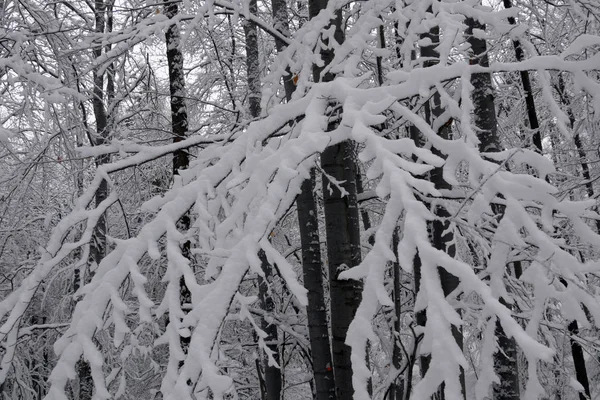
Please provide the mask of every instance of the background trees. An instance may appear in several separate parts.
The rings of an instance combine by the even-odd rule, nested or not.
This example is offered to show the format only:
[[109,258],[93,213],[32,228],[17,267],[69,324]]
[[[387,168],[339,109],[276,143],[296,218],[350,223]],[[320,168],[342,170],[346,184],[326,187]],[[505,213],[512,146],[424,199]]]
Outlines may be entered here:
[[0,382],[4,398],[324,398],[485,398],[592,397],[597,394],[598,246],[597,182],[598,8],[589,2],[505,1],[482,5],[477,1],[264,2],[242,3],[222,1],[156,4],[131,2],[0,3],[2,59],[0,113],[3,123],[0,133],[0,291]]

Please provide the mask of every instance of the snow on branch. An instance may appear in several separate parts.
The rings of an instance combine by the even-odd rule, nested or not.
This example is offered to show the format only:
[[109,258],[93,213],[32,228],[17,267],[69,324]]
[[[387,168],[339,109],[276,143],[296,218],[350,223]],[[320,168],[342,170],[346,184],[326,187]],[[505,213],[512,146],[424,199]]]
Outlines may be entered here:
[[[249,270],[260,273],[259,251],[263,250],[271,263],[276,264],[286,285],[301,305],[307,304],[307,290],[299,283],[292,265],[266,238],[293,204],[318,157],[327,147],[350,139],[360,145],[359,159],[368,165],[367,177],[377,183],[374,193],[381,201],[384,215],[374,234],[375,241],[361,264],[341,273],[340,278],[364,280],[363,298],[345,341],[352,349],[355,399],[370,399],[367,383],[372,374],[366,362],[367,342],[376,338],[371,325],[380,305],[393,306],[385,287],[386,268],[396,260],[406,272],[414,272],[415,256],[420,260],[421,285],[414,308],[427,314],[419,353],[432,357],[429,370],[413,390],[414,399],[428,399],[444,382],[447,398],[461,398],[460,368],[467,368],[467,361],[452,332],[466,322],[455,304],[460,295],[475,294],[482,300],[486,320],[483,351],[487,356],[495,352],[492,328],[497,320],[516,342],[529,361],[528,388],[530,397],[540,392],[535,365],[553,357],[553,350],[541,341],[538,328],[546,299],[562,300],[565,316],[587,324],[584,306],[600,324],[598,298],[587,290],[587,274],[600,271],[600,263],[595,258],[582,263],[561,236],[569,228],[572,241],[589,248],[600,246],[600,236],[588,226],[589,215],[595,215],[593,202],[558,199],[557,188],[543,178],[553,173],[552,163],[542,155],[519,148],[491,154],[481,154],[471,118],[471,74],[558,70],[567,72],[598,101],[600,94],[588,72],[600,70],[599,54],[582,60],[566,60],[567,56],[596,43],[589,38],[574,45],[561,56],[534,56],[522,62],[493,62],[488,68],[470,64],[455,49],[460,48],[465,16],[479,18],[505,35],[507,12],[484,11],[468,2],[413,1],[411,7],[392,11],[392,2],[372,0],[353,5],[358,11],[344,43],[331,43],[336,55],[325,71],[338,74],[332,82],[312,83],[312,66],[319,63],[320,33],[326,30],[334,13],[347,2],[331,0],[327,8],[297,31],[266,77],[263,95],[264,116],[233,135],[193,136],[181,142],[155,147],[119,143],[80,151],[89,157],[121,151],[122,159],[99,167],[96,176],[79,200],[75,209],[56,226],[35,268],[18,289],[0,302],[0,344],[13,352],[20,330],[20,323],[38,287],[69,254],[90,241],[95,223],[118,198],[115,191],[97,207],[90,206],[101,181],[113,173],[201,143],[196,161],[176,179],[172,189],[142,206],[154,214],[132,239],[120,240],[99,265],[91,281],[79,291],[81,298],[64,333],[54,346],[59,359],[50,377],[47,399],[66,399],[65,389],[81,357],[89,362],[98,400],[110,398],[103,355],[94,339],[98,331],[114,326],[113,341],[118,348],[131,333],[124,316],[135,314],[138,323],[150,323],[168,311],[170,322],[155,345],[168,343],[169,363],[160,388],[166,399],[187,400],[208,389],[217,400],[236,390],[232,379],[219,368],[214,357],[223,323],[234,306],[262,336],[248,309],[249,299],[240,295],[240,287]],[[438,25],[447,35],[439,46],[440,64],[414,69],[390,66],[383,86],[373,85],[362,61],[389,53],[377,50],[372,32],[384,23],[379,15],[388,13],[404,24],[402,51],[410,50],[423,30]],[[480,238],[490,280],[477,273],[472,265],[434,246],[427,229],[434,220],[446,223],[453,232],[458,225],[489,232]],[[508,292],[502,277],[515,252],[529,261],[520,280],[532,286],[536,303],[525,329],[499,299]],[[440,136],[434,124],[406,101],[414,98],[427,99],[438,92],[444,113],[463,133],[447,138]],[[156,260],[166,257],[165,292],[158,305],[147,292],[148,277],[140,264],[145,255]],[[290,103],[273,106],[286,67],[299,76],[296,91]],[[199,278],[179,246],[189,240],[194,254],[209,255],[204,275]],[[423,144],[400,132],[385,137],[380,126],[395,126],[407,122],[419,131]],[[462,195],[463,205],[449,197],[430,180],[433,171],[441,171],[444,180]],[[459,279],[458,289],[445,296],[440,280],[440,268]],[[488,365],[482,365],[483,378],[477,389],[479,399],[496,378]],[[182,279],[191,293],[191,311],[182,311],[179,292]],[[119,293],[129,278],[136,305],[134,310]],[[79,240],[67,241],[68,231],[81,222],[87,226]],[[7,350],[2,359],[0,381],[5,378],[14,354]],[[182,233],[176,224],[188,212],[192,217],[192,228]],[[331,130],[330,104],[341,109],[339,123]],[[298,121],[289,134],[271,141],[275,133],[292,121]],[[550,101],[551,94],[545,86],[546,106],[560,119],[558,104]],[[403,234],[397,249],[392,249],[392,236],[399,225]],[[181,349],[180,336],[191,337],[187,354]],[[138,29],[156,29],[146,20]],[[503,207],[502,218],[494,211],[500,201]],[[241,10],[226,2],[208,3]],[[436,213],[436,207],[448,210],[447,216]],[[525,163],[524,173],[515,172]]]

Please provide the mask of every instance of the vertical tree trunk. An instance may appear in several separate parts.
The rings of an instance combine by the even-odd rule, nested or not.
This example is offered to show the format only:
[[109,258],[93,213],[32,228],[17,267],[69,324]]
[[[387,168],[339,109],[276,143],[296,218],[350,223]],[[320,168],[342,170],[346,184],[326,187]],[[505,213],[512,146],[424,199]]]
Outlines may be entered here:
[[[579,334],[578,321],[574,320],[569,323],[568,328],[570,336],[570,342],[577,381],[581,384],[584,389],[584,393],[579,393],[580,400],[585,400],[586,398],[591,398],[591,394],[588,376],[582,347],[573,337]],[[595,195],[586,155],[583,149],[579,133],[574,133],[574,140],[580,159],[582,171],[582,175],[586,182],[586,187],[588,198],[594,198]],[[559,73],[559,85],[558,90],[561,101],[567,108],[567,113],[571,128],[574,128],[575,117],[570,106],[570,101],[566,90],[563,76]],[[600,233],[600,221],[596,221],[596,230]],[[567,282],[563,281],[566,287]]]
[[[335,384],[327,318],[327,309],[324,292],[323,271],[318,223],[318,211],[314,196],[315,174],[313,169],[310,178],[302,182],[301,191],[296,200],[301,244],[304,286],[308,291],[308,298],[307,315],[316,395],[315,400],[336,400]],[[286,0],[272,0],[272,9],[275,28],[284,35],[289,36],[289,30]],[[284,79],[284,86],[287,100],[290,100],[295,88],[290,70]],[[278,52],[284,51],[285,43],[279,40],[275,40]]]
[[[351,280],[339,280],[338,276],[342,271],[359,264],[361,260],[359,215],[356,186],[356,166],[353,142],[345,141],[336,145],[328,147],[321,156],[321,166],[325,173],[339,181],[343,181],[342,187],[348,194],[342,198],[340,190],[328,180],[327,176],[323,176],[323,193],[326,228],[331,306],[331,320],[333,364],[337,397],[341,399],[351,399],[354,393],[352,382],[351,348],[345,344],[347,330],[361,301],[362,283]],[[333,48],[326,48],[320,51],[324,67],[313,66],[313,78],[315,82],[326,82],[335,79],[331,72],[322,75],[323,68],[331,62],[334,56]],[[341,10],[337,10],[333,22],[334,38],[338,43],[342,43],[344,39],[341,22],[342,18]],[[312,19],[327,6],[327,0],[310,0],[309,5],[309,15]],[[330,122],[328,129],[333,129],[338,122]]]
[[[262,263],[262,267],[265,274],[265,278],[259,277],[259,297],[263,310],[270,315],[274,312],[275,306],[269,287],[269,281],[273,274],[273,269],[267,260],[265,253],[261,250],[259,254]],[[277,366],[269,365],[268,358],[264,358],[264,366],[265,400],[277,400],[281,399],[282,379],[281,370]],[[274,324],[270,324],[263,318],[261,322],[261,329],[267,334],[265,341],[275,361],[280,364],[278,344],[278,337],[277,326]]]
[[[288,37],[290,36],[288,19],[288,13],[286,0],[272,0],[272,11],[274,28],[284,36]],[[284,78],[284,88],[287,102],[290,100],[292,95],[295,90],[295,86],[292,75],[288,67],[286,70],[287,74]],[[276,48],[278,52],[282,52],[286,47],[286,43],[276,38],[275,41]]]
[[[93,146],[105,144],[108,139],[108,119],[104,102],[104,74],[100,69],[96,68],[93,73],[93,93],[92,102],[94,115],[96,122],[96,135],[90,138]],[[105,215],[101,215],[95,226],[90,247],[90,267],[88,277],[85,277],[85,271],[83,271],[85,281],[91,278],[94,270],[104,257],[106,252],[106,230],[107,226]],[[103,48],[101,44],[102,40],[101,36],[105,33],[106,25],[105,15],[106,11],[106,6],[103,0],[95,0],[94,5],[96,39],[98,44],[93,49],[93,59],[98,59],[102,56]],[[76,366],[79,382],[79,400],[91,400],[93,393],[93,382],[89,363],[81,358]],[[108,184],[106,180],[102,180],[95,195],[96,206],[100,205],[108,196]],[[81,272],[78,268],[74,274],[74,290],[78,290],[81,279]],[[108,163],[110,159],[109,155],[96,156],[96,166]]]
[[[393,335],[393,339],[392,364],[395,371],[399,373],[402,363],[402,350],[400,341],[401,323],[401,282],[402,272],[401,267],[398,261],[398,257],[397,250],[399,242],[399,233],[397,228],[393,234],[392,242],[393,249],[396,259],[393,264],[393,290],[394,312]],[[392,383],[390,388],[392,400],[404,400],[404,379],[399,375]]]
[[[371,227],[370,217],[368,211],[364,208],[360,208],[360,216],[362,220],[363,224],[364,231],[368,231]],[[360,169],[357,164],[356,173],[356,186],[357,196],[364,192],[361,173]],[[370,376],[367,382],[367,391],[371,396],[373,392],[373,386],[372,379]],[[370,341],[367,344],[366,358],[366,362],[367,366],[370,366]],[[375,237],[373,234],[368,237],[368,242],[372,247],[375,243]],[[380,80],[380,84],[382,84],[383,80]],[[380,35],[382,32],[380,29]]]
[[575,319],[568,324],[568,329],[570,336],[570,342],[577,381],[581,384],[584,389],[584,393],[579,392],[579,400],[591,399],[591,394],[585,361],[583,350],[581,346],[574,338],[579,332],[578,324]]
[[317,208],[314,196],[315,174],[313,169],[310,179],[305,180],[302,185],[301,192],[297,199],[299,227],[301,239],[303,272],[304,285],[308,291],[308,302],[307,313],[310,343],[313,362],[313,370],[316,392],[316,400],[333,400],[337,399],[333,368],[333,362],[331,352],[329,331],[327,321],[327,307],[325,302],[322,259],[321,255]]
[[349,193],[343,198],[339,189],[323,178],[323,192],[324,200],[330,287],[331,306],[332,343],[334,370],[337,391],[339,399],[351,399],[353,394],[352,379],[351,349],[345,344],[347,331],[361,300],[362,288],[361,282],[350,280],[341,280],[337,277],[342,271],[359,264],[361,256],[360,246],[359,218],[356,197],[354,150],[352,142],[347,141],[340,144],[327,148],[321,156],[321,164],[324,171],[338,181],[345,181],[343,188]]
[[[520,71],[521,78],[526,97],[526,103],[530,127],[534,131],[533,142],[536,150],[542,154],[542,146],[541,135],[539,131],[539,124],[528,71]],[[577,379],[584,388],[585,394],[590,398],[590,391],[583,351],[579,343],[571,338],[572,355]],[[519,41],[513,41],[517,61],[523,61],[525,56]],[[577,335],[579,330],[577,321],[573,320],[567,327],[571,336]],[[575,142],[581,157],[581,143],[578,134],[575,138]],[[507,9],[512,8],[512,0],[503,0],[504,7]],[[511,25],[516,25],[516,21],[512,16],[507,19]],[[588,192],[593,194],[593,188],[588,177],[589,186],[587,186]],[[584,166],[582,162],[582,169],[585,174],[586,168],[589,176],[589,169],[586,162]],[[564,103],[565,98],[562,95],[564,90],[559,90],[561,97]],[[579,393],[580,400],[585,400],[584,394]],[[571,124],[575,121],[571,113],[570,117]],[[597,223],[597,228],[600,228],[600,223]],[[568,99],[565,105],[568,105]],[[563,281],[565,285],[568,283]]]
[[[107,129],[108,119],[104,102],[104,73],[95,68],[93,75],[94,84],[92,101],[94,114],[96,122],[96,134],[94,138],[94,146],[105,144],[107,142],[109,133]],[[104,258],[106,250],[106,221],[103,214],[99,219],[94,232],[91,250],[92,261],[97,264]],[[95,0],[95,32],[98,36],[97,41],[101,43],[101,37],[105,32],[105,27],[106,21],[105,17],[106,7],[103,0]],[[97,206],[108,197],[108,184],[104,179],[96,193],[95,200]],[[102,56],[102,45],[98,43],[93,50],[93,55],[96,60]],[[96,164],[101,165],[109,162],[110,155],[102,155],[96,158]]]
[[[169,78],[170,97],[171,119],[173,138],[174,143],[180,142],[186,138],[188,131],[188,116],[185,101],[185,82],[183,56],[180,47],[180,34],[178,25],[175,21],[168,28],[165,34],[167,50],[166,50]],[[187,169],[189,165],[189,157],[186,150],[178,150],[173,153],[173,164],[172,168],[173,176],[179,175],[179,170]],[[185,283],[183,276],[180,279],[180,301],[181,305],[191,302],[191,294]],[[165,2],[164,10],[164,14],[167,18],[172,19],[178,15],[178,2]],[[186,213],[178,222],[178,230],[187,231],[190,226],[190,217]],[[182,350],[186,355],[192,335],[180,338]],[[187,242],[182,245],[182,255],[190,260],[190,243]]]
[[[582,176],[585,181],[585,185],[587,194],[590,199],[594,197],[595,194],[592,181],[586,153],[585,153],[579,132],[573,132],[573,137],[577,152],[580,159]],[[571,107],[571,102],[566,90],[564,79],[562,74],[559,74],[557,91],[559,95],[560,100],[565,107],[568,116],[571,129],[573,129],[575,124],[575,116]],[[600,221],[597,220],[595,224],[596,226],[596,231],[600,233]]]
[[[183,55],[180,49],[180,35],[179,28],[175,22],[170,25],[165,34],[167,49],[167,60],[169,73],[170,103],[173,137],[173,142],[176,143],[185,139],[188,131],[188,119],[187,110],[185,102],[185,80],[183,68]],[[173,173],[178,175],[178,170],[185,169],[189,166],[189,156],[185,150],[179,150],[174,152],[173,163]],[[171,19],[177,16],[178,12],[177,2],[165,2],[164,15]]]
[[[446,218],[450,217],[449,211],[438,205],[432,212],[439,218],[429,224],[430,239],[434,248],[444,251],[453,258],[456,254],[456,247],[454,241],[454,234]],[[439,27],[433,27],[428,32],[421,35],[421,39],[427,39],[432,44],[421,47],[421,57],[425,59],[422,66],[426,68],[438,63],[439,55],[436,48],[439,44]],[[436,91],[431,103],[425,103],[425,116],[430,124],[443,113],[440,94]],[[442,290],[446,297],[458,287],[459,279],[442,268],[438,268]],[[451,189],[450,185],[443,179],[443,168],[434,168],[430,173],[430,179],[436,189]],[[415,293],[419,292],[421,277],[421,264],[418,254],[415,258]],[[463,347],[462,329],[452,325],[452,334],[458,346]],[[422,374],[427,372],[430,362],[430,356],[420,358]],[[447,124],[438,130],[438,135],[446,139],[450,137],[450,130]],[[417,324],[426,325],[426,315],[424,310],[417,314]],[[466,398],[464,370],[461,366],[460,375],[463,397]],[[444,399],[444,384],[439,389],[437,398]],[[433,153],[439,156],[444,156],[434,149]]]
[[[529,73],[528,71],[521,71],[520,75],[525,97],[529,126],[533,133],[532,137],[532,141],[535,150],[541,153],[542,151],[542,140],[535,105]],[[513,40],[513,44],[515,51],[515,55],[518,62],[524,61],[525,56],[521,43],[517,40]],[[503,0],[504,7],[507,9],[512,8],[512,0]],[[508,17],[508,20],[511,25],[516,25],[516,20],[512,17]]]
[[[474,110],[474,121],[480,142],[479,147],[480,152],[497,152],[501,150],[498,134],[494,97],[494,92],[490,73],[478,73],[471,76],[471,83],[474,88],[472,93]],[[493,399],[498,400],[520,400],[520,392],[516,342],[513,337],[508,337],[499,321],[497,321],[495,331],[498,341],[498,350],[494,355],[494,366],[500,382],[493,386]],[[469,63],[489,67],[489,62],[487,54],[487,46],[485,40],[473,35],[473,30],[485,30],[485,26],[478,21],[468,18],[467,23],[467,31],[468,39],[473,55]],[[502,216],[504,210],[494,210]],[[509,306],[503,299],[499,299],[505,306]]]
[[[260,96],[261,92],[260,87],[260,72],[259,61],[258,38],[258,31],[255,23],[254,23],[249,20],[245,20],[244,27],[246,58],[247,78],[249,105],[249,110],[252,118],[258,118],[261,112],[260,105]],[[248,9],[251,14],[257,14],[257,0],[249,0]]]
[[[258,41],[258,31],[255,23],[247,20],[244,25],[244,30],[246,45],[246,58],[248,93],[249,93],[249,110],[252,118],[258,118],[261,112],[260,105],[260,75]],[[265,312],[270,313],[274,312],[274,302],[269,289],[269,283],[273,275],[273,268],[267,260],[265,253],[261,250],[259,254],[265,276],[264,279],[259,276],[259,297],[263,308]],[[281,395],[282,382],[281,369],[274,365],[269,365],[268,358],[265,358],[264,365],[265,396],[266,400],[279,400]],[[274,360],[279,364],[278,334],[276,325],[267,323],[263,317],[261,324],[261,328],[268,334],[265,340],[270,351],[272,352]],[[249,0],[249,11],[252,15],[257,13],[257,0]]]

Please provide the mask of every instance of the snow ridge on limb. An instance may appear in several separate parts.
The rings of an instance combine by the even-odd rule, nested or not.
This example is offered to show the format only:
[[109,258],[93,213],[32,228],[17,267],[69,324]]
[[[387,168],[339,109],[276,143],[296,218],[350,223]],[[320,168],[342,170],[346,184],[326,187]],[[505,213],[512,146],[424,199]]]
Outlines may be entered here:
[[[65,399],[64,387],[81,355],[90,362],[98,398],[109,398],[102,357],[93,341],[95,330],[115,324],[115,346],[125,341],[130,334],[123,320],[125,314],[136,313],[140,321],[151,321],[167,308],[172,320],[162,340],[168,343],[171,357],[161,388],[167,399],[186,399],[209,389],[215,398],[222,398],[236,388],[215,364],[214,351],[219,332],[249,268],[259,273],[256,255],[262,248],[279,267],[288,287],[302,304],[306,294],[285,259],[265,238],[291,205],[318,154],[330,145],[350,139],[363,145],[359,158],[369,163],[368,178],[378,181],[376,195],[385,203],[384,220],[375,230],[375,243],[360,265],[341,274],[348,279],[365,279],[363,300],[346,339],[353,351],[355,399],[369,399],[367,383],[371,373],[365,362],[367,340],[374,340],[371,324],[380,304],[391,305],[383,281],[387,264],[395,260],[392,236],[399,223],[404,231],[397,250],[401,267],[411,272],[415,253],[422,259],[423,285],[417,301],[417,309],[428,309],[421,354],[431,353],[432,367],[415,389],[414,398],[428,398],[443,381],[449,398],[460,398],[459,367],[467,364],[462,351],[452,339],[451,328],[465,323],[455,308],[456,292],[445,298],[440,286],[438,271],[439,266],[461,279],[460,292],[474,292],[483,300],[489,327],[498,319],[507,333],[515,338],[530,361],[530,393],[538,393],[540,385],[536,378],[536,361],[550,357],[552,352],[540,343],[538,327],[546,298],[561,299],[564,312],[586,321],[581,304],[597,314],[597,299],[585,291],[586,273],[599,270],[598,262],[579,263],[560,239],[560,220],[575,230],[575,241],[598,246],[600,237],[588,227],[585,219],[596,216],[591,202],[561,201],[555,197],[556,188],[542,180],[551,170],[548,158],[518,149],[492,154],[479,154],[468,114],[470,87],[462,83],[463,111],[445,83],[468,78],[474,72],[558,68],[572,72],[582,83],[594,60],[568,61],[554,57],[533,57],[522,63],[496,63],[485,69],[462,61],[422,69],[389,71],[384,87],[369,87],[371,76],[363,71],[361,54],[376,50],[369,32],[382,23],[377,15],[392,6],[389,2],[371,1],[356,5],[357,19],[345,42],[336,48],[336,57],[328,67],[338,75],[334,82],[311,84],[309,78],[318,42],[318,35],[341,2],[330,2],[329,8],[303,28],[279,60],[283,68],[275,68],[267,83],[277,84],[286,65],[299,73],[297,96],[288,104],[268,108],[266,117],[250,124],[243,133],[218,137],[220,143],[209,143],[211,138],[189,138],[184,145],[205,144],[197,160],[166,195],[147,204],[157,212],[133,239],[117,242],[114,250],[103,260],[91,282],[81,290],[82,300],[78,303],[69,329],[55,345],[60,360],[52,375],[49,399]],[[503,269],[516,253],[533,259],[522,279],[535,285],[537,303],[526,330],[522,329],[509,310],[497,300],[507,291],[500,279],[483,280],[469,264],[431,247],[426,224],[436,218],[429,205],[442,204],[452,212],[449,223],[480,233],[484,256]],[[89,241],[89,235],[74,243],[62,243],[68,229],[85,220],[90,234],[96,219],[111,205],[110,201],[93,210],[87,210],[99,181],[112,171],[139,164],[181,147],[127,147],[138,153],[102,167],[75,211],[55,228],[47,253],[17,292],[0,302],[1,316],[9,316],[0,329],[0,339],[10,346],[15,330],[38,285],[73,250]],[[443,22],[450,32],[460,32],[460,20],[467,14],[490,23],[506,13],[485,13],[450,7],[449,3],[413,1],[411,9],[397,11],[396,15],[416,19],[405,37],[418,38],[419,16],[431,23]],[[442,139],[422,116],[401,102],[416,96],[427,98],[437,90],[466,138]],[[138,264],[142,257],[161,258],[161,239],[166,239],[166,293],[159,307],[149,298],[144,287],[146,277]],[[178,244],[193,237],[195,253],[211,255],[204,285],[199,283]],[[409,137],[394,138],[390,133],[406,120],[418,127],[427,144],[422,147]],[[434,168],[443,168],[444,180],[460,184],[450,193],[435,188],[426,175]],[[182,276],[192,294],[192,309],[184,318],[176,288]],[[140,310],[129,310],[118,291],[129,276]],[[327,133],[329,101],[341,104],[342,118],[338,128]],[[283,126],[302,116],[289,136],[278,138],[277,146],[265,142]],[[191,209],[195,219],[190,232],[179,232],[175,222]],[[538,177],[510,172],[505,166],[524,163],[538,170]],[[188,357],[180,350],[179,335],[192,334]],[[451,63],[454,42],[443,42],[440,52]],[[507,208],[500,224],[491,213],[493,203]],[[492,332],[485,333],[485,352],[494,354]],[[457,178],[464,162],[469,166],[466,180]],[[482,366],[489,385],[494,380],[488,364]],[[560,276],[574,283],[566,287],[553,277]],[[439,6],[435,14],[425,13],[428,4]],[[96,151],[119,151],[117,144]],[[269,88],[265,92],[268,104],[273,98]],[[4,357],[2,371],[10,360]]]
[[[364,151],[368,155],[365,159],[375,159],[367,176],[380,178],[377,194],[387,203],[384,219],[375,236],[376,243],[361,265],[341,274],[345,278],[366,279],[362,303],[348,334],[347,341],[354,351],[356,398],[365,399],[370,398],[365,384],[370,374],[365,362],[366,342],[374,337],[373,333],[366,323],[374,318],[378,304],[390,305],[383,284],[383,270],[389,259],[392,230],[389,221],[397,221],[402,214],[405,218],[401,223],[404,237],[399,246],[398,252],[401,266],[411,272],[414,255],[418,253],[422,259],[424,286],[417,300],[417,309],[426,309],[428,318],[421,353],[431,353],[432,358],[430,370],[416,387],[413,396],[419,399],[429,398],[441,383],[445,383],[446,395],[450,398],[461,398],[458,376],[458,365],[466,367],[466,360],[450,334],[450,326],[463,324],[449,299],[444,299],[436,270],[440,266],[460,279],[462,291],[476,292],[482,299],[493,320],[498,317],[508,335],[515,338],[529,360],[530,369],[527,394],[531,399],[541,392],[536,371],[537,360],[550,360],[553,351],[540,343],[535,322],[525,332],[512,317],[510,310],[498,301],[500,293],[492,291],[491,287],[474,273],[471,266],[431,247],[427,232],[427,221],[435,218],[421,202],[424,196],[429,203],[442,202],[443,194],[429,192],[425,197],[422,189],[396,178],[396,190],[389,190],[389,179],[403,176],[401,172],[381,168],[389,155],[380,149],[374,158],[368,144]],[[558,276],[573,276],[569,266],[575,266],[580,271],[591,263],[583,265],[564,248],[560,240],[555,239],[555,217],[562,218],[558,212],[561,207],[571,208],[554,197],[557,190],[542,179],[553,170],[549,160],[529,152],[509,150],[500,154],[484,156],[504,162],[524,163],[537,166],[539,179],[529,175],[511,173],[484,158],[476,150],[477,141],[445,140],[439,137],[421,117],[398,103],[389,108],[419,128],[429,144],[445,156],[444,178],[454,183],[458,165],[466,160],[469,167],[468,178],[473,195],[466,196],[465,205],[475,194],[480,212],[469,217],[462,206],[451,219],[454,223],[467,225],[477,219],[493,221],[483,210],[490,210],[493,203],[506,205],[508,215],[494,235],[495,240],[508,242],[511,249],[519,250],[524,243],[536,249],[535,259],[545,261],[543,269],[536,272]],[[528,64],[541,70],[573,67],[580,71],[590,67],[588,63],[564,65],[555,57],[534,57],[517,68]],[[578,241],[589,241],[585,234],[595,239],[599,237],[587,226],[583,213],[567,217],[571,223],[585,231],[578,234]],[[557,291],[549,289],[557,284],[558,280],[547,280],[543,290],[535,291],[538,298],[564,298]],[[408,84],[412,76],[419,74],[421,83],[434,72],[428,69],[398,73],[399,80]],[[511,69],[518,64],[496,63],[490,68],[471,68],[461,64],[460,69],[472,72]],[[578,311],[577,315],[583,318],[581,304],[597,304],[599,299],[590,297],[585,301],[580,297],[569,303]],[[509,262],[508,252],[485,254],[503,265]],[[461,122],[467,136],[469,131],[469,115],[465,113],[452,116]],[[362,139],[378,133],[365,126],[360,129]],[[440,65],[432,68],[443,74],[459,66],[455,64],[449,67]],[[487,368],[487,386],[494,382],[493,373]],[[542,212],[540,216],[527,211],[532,204]],[[467,81],[463,85],[463,96],[470,96]],[[484,397],[488,388],[478,387],[478,396]],[[586,280],[580,273],[576,280],[582,284]],[[506,291],[501,281],[495,280],[501,290]],[[541,63],[542,59],[548,62],[544,67]],[[478,220],[474,227],[484,223]],[[541,316],[543,308],[535,314]],[[466,72],[463,81],[470,76]],[[394,201],[397,195],[402,201]],[[393,206],[399,211],[390,211]],[[531,273],[537,270],[532,266]]]

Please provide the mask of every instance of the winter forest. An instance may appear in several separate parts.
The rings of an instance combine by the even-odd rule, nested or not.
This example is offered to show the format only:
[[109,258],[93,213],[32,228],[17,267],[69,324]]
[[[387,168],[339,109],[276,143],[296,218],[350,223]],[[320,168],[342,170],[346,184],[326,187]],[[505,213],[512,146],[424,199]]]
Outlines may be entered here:
[[573,400],[600,399],[600,0],[0,0],[0,398],[30,400],[187,399],[320,400]]

